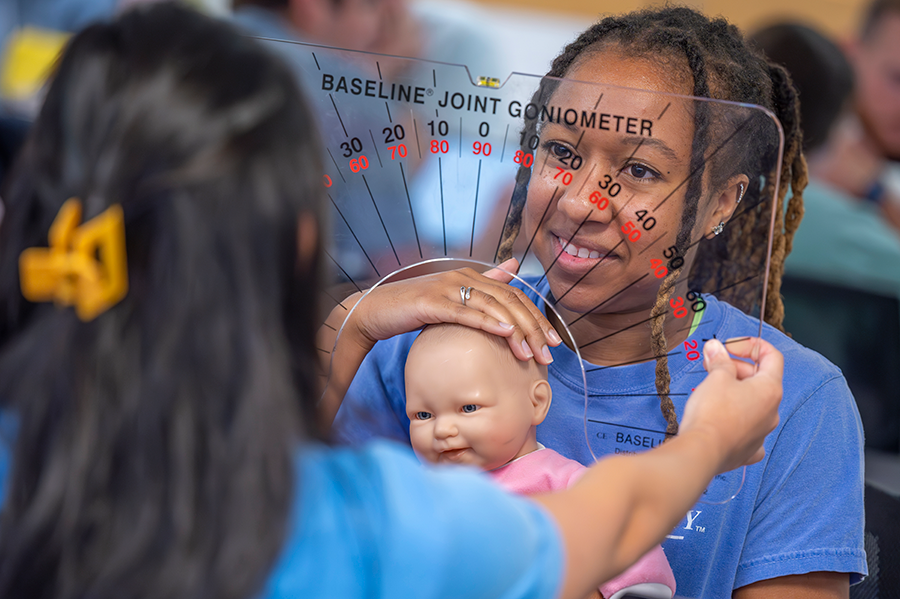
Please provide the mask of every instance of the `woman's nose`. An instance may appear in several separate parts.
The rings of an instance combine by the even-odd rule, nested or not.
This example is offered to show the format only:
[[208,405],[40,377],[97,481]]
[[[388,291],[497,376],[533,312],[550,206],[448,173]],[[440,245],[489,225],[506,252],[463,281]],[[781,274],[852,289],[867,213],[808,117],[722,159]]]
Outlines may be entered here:
[[561,186],[557,209],[565,215],[570,221],[578,223],[589,221],[594,222],[609,223],[612,219],[614,208],[609,195],[599,188],[597,182],[591,178],[592,173],[586,173],[584,177],[575,178],[569,186]]

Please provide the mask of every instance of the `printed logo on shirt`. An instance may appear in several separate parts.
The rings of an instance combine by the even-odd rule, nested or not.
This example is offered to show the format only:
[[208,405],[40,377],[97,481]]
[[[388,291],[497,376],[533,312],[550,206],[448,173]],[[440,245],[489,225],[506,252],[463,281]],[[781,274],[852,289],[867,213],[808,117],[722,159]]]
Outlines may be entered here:
[[678,525],[680,526],[673,531],[673,534],[667,535],[667,539],[682,540],[686,537],[680,532],[685,530],[700,533],[705,533],[707,527],[697,524],[698,517],[704,512],[701,510],[689,510],[685,518],[684,526]]
[[606,422],[589,418],[589,435],[592,439],[592,448],[597,455],[604,454],[633,454],[652,449],[664,443],[666,436],[664,431]]

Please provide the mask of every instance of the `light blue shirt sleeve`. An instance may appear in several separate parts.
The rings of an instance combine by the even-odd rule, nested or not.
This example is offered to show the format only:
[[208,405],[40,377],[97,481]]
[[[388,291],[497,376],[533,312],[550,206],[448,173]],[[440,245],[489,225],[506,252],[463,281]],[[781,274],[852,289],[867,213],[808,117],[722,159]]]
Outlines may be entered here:
[[481,473],[464,468],[433,468],[421,466],[409,450],[388,442],[376,442],[360,450],[315,447],[302,450],[298,461],[298,490],[285,548],[262,599],[363,598],[431,599],[446,598],[547,598],[556,596],[561,586],[563,563],[561,539],[553,521],[536,503],[504,493]]

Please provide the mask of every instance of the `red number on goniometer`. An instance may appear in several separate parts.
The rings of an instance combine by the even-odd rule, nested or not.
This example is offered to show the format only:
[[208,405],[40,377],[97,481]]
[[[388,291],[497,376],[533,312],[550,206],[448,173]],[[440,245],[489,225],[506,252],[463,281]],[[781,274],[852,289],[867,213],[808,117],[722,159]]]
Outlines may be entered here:
[[668,270],[660,259],[651,259],[651,268],[654,272],[655,278],[663,278],[668,274]]
[[686,356],[688,360],[693,361],[700,359],[700,353],[701,352],[697,351],[698,346],[698,342],[695,340],[686,340],[684,343],[684,347],[687,352]]
[[482,143],[477,141],[473,143],[473,154],[481,154],[488,157],[491,153],[491,143]]
[[627,234],[629,241],[635,242],[639,240],[641,236],[641,231],[635,227],[634,222],[628,221],[621,227],[621,231]]
[[564,185],[568,185],[572,182],[573,178],[573,174],[560,167],[556,167],[558,170],[557,174],[554,177],[554,179],[560,178],[562,174],[561,180]]
[[609,204],[609,200],[605,197],[599,192],[595,191],[591,193],[589,199],[590,203],[595,204],[597,209],[603,211]]
[[533,154],[529,153],[525,153],[520,150],[515,152],[514,158],[514,162],[518,164],[522,164],[526,168],[532,167],[534,159]]
[[388,148],[391,152],[391,159],[395,160],[397,155],[404,159],[407,155],[407,148],[404,144],[400,144],[396,146],[389,146]]
[[369,163],[367,159],[364,155],[360,155],[358,159],[352,159],[349,161],[349,165],[352,172],[359,172],[360,170],[364,170],[369,167]]

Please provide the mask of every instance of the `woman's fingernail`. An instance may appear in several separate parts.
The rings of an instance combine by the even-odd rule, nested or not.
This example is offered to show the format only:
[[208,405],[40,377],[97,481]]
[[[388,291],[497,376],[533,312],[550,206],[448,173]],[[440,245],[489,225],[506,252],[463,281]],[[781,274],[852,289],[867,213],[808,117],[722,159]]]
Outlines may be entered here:
[[553,362],[553,358],[547,345],[543,345],[541,351],[542,355],[544,359],[547,364]]
[[557,345],[561,344],[562,340],[560,336],[555,329],[551,328],[548,334],[548,336],[553,343]]
[[526,340],[522,339],[521,345],[525,354],[527,358],[533,358],[533,353],[530,348]]
[[514,326],[508,323],[504,322],[499,322],[499,326],[505,329],[510,330],[514,328]]
[[721,342],[716,339],[710,339],[705,343],[704,348],[704,353],[707,358],[714,358],[719,355],[725,352],[725,348]]

